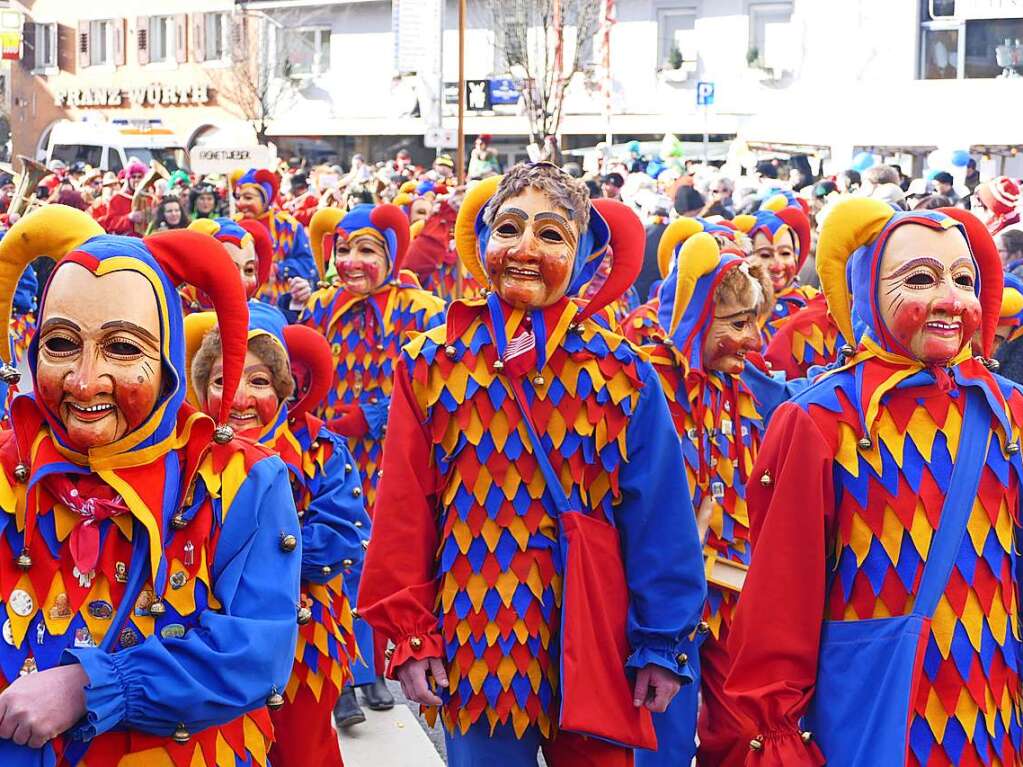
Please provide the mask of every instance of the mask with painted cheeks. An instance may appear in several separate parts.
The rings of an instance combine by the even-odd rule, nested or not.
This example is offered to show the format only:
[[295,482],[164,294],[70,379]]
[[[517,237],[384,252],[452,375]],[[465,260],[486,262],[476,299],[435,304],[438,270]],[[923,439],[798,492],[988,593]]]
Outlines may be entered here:
[[971,339],[981,323],[981,304],[976,292],[977,268],[965,239],[957,229],[933,230],[923,226],[907,224],[895,229],[888,238],[881,260],[878,296],[880,316],[888,332],[913,357],[928,365],[944,365],[957,355]]
[[376,291],[387,279],[389,268],[387,251],[385,243],[372,233],[358,234],[347,239],[340,231],[336,237],[334,253],[336,270],[345,289],[356,295],[368,295]]
[[266,207],[263,196],[258,188],[253,185],[245,185],[238,191],[236,202],[236,207],[238,211],[244,218],[251,219],[259,218],[265,211]]
[[410,223],[429,218],[432,211],[433,205],[431,200],[424,198],[417,198],[411,202],[409,209],[409,219]]
[[579,237],[578,225],[573,221],[571,212],[555,205],[546,193],[530,187],[518,195],[505,200],[496,213],[484,259],[485,267],[496,292],[509,304],[517,308],[543,308],[554,304],[564,296],[569,286]]
[[159,310],[155,294],[147,279],[134,271],[116,271],[98,277],[80,265],[71,263],[60,265],[52,277],[40,322],[39,347],[35,379],[37,397],[50,412],[54,413],[67,432],[69,446],[83,453],[116,442],[143,424],[152,413],[162,391],[163,375],[161,359]]
[[239,272],[247,297],[252,298],[258,290],[258,272],[255,248],[250,238],[247,238],[241,247],[231,242],[222,242],[223,246],[228,253]]
[[[232,401],[228,423],[239,434],[260,430],[274,420],[281,406],[281,399],[276,392],[272,368],[249,347],[246,354],[244,370],[240,383]],[[219,357],[212,365],[206,388],[204,410],[207,414],[214,415],[219,412],[223,398],[223,358]]]
[[744,276],[749,286],[741,295],[731,291],[722,291],[719,287],[714,301],[713,318],[704,336],[702,352],[703,365],[706,371],[737,375],[744,369],[747,353],[759,351],[761,344],[761,337],[757,321],[762,294],[759,286],[754,286],[752,278]]
[[792,285],[798,272],[798,254],[794,235],[791,229],[786,229],[775,242],[772,238],[760,230],[756,233],[753,240],[752,262],[758,264],[766,270],[770,278],[774,290],[777,294]]

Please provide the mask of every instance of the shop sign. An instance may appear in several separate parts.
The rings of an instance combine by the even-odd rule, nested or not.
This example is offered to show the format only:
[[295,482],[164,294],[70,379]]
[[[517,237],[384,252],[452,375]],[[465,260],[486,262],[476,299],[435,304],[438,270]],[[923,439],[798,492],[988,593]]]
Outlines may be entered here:
[[62,89],[55,90],[54,102],[56,106],[77,107],[119,107],[123,106],[148,107],[183,105],[203,105],[212,101],[208,85],[191,85],[181,86],[160,84],[156,83],[124,89],[103,87]]

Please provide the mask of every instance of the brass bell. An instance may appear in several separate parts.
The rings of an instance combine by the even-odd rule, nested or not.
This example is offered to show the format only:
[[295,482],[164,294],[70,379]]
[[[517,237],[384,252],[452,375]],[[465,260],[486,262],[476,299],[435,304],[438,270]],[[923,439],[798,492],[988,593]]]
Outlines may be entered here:
[[663,344],[668,347],[670,347],[674,346],[674,342],[672,338],[669,337],[664,339]]
[[232,427],[226,424],[221,424],[215,428],[213,437],[215,442],[218,444],[225,444],[231,441],[234,437],[234,431]]
[[378,479],[382,478],[383,476],[383,471],[384,470],[380,469],[377,471],[377,475]]
[[676,658],[678,665],[682,666],[688,663],[688,655],[685,653],[680,653]]
[[1013,442],[1006,445],[1006,452],[1010,455],[1014,455],[1020,452],[1020,448],[1018,443]]
[[297,621],[299,625],[307,625],[312,619],[312,611],[307,607],[302,607],[298,608],[297,617]]
[[353,525],[357,528],[361,528],[365,525],[364,524],[361,520],[356,520]]
[[383,344],[379,343],[376,346],[376,350],[379,351],[383,351],[385,347],[384,346]]
[[297,542],[297,537],[291,534],[283,533],[280,538],[279,544],[282,551],[290,553],[296,549],[298,541]]
[[330,575],[332,572],[332,568],[326,565],[321,568],[321,573],[324,575]]
[[499,359],[494,362],[493,369],[499,372],[504,369],[504,364],[502,360]]
[[770,472],[765,470],[760,478],[760,484],[765,487],[773,485],[773,478]]
[[0,379],[5,383],[12,385],[17,384],[21,378],[21,374],[18,369],[18,368],[8,363],[3,363],[0,367]]
[[710,630],[709,624],[705,621],[701,621],[697,627],[697,632],[700,634],[707,634]]
[[802,731],[800,735],[803,742],[808,744],[812,738],[812,731]]
[[541,387],[545,386],[545,378],[540,374],[538,374],[534,377],[532,382],[534,386]]
[[23,463],[18,463],[14,469],[14,478],[19,482],[25,482],[29,476],[29,467]]
[[858,447],[863,450],[867,450],[871,449],[872,445],[872,440],[868,437],[865,436],[857,442]]
[[361,618],[357,610],[353,608],[351,611],[351,616],[352,614],[353,621],[358,620]]
[[317,288],[322,290],[327,289],[331,287],[331,283],[326,280],[317,280]]
[[157,617],[164,615],[166,612],[166,607],[162,601],[157,600],[152,603],[149,608],[149,615]]
[[994,372],[998,371],[1000,367],[1000,363],[997,359],[991,358],[987,358],[984,363],[985,365],[990,371]]
[[351,464],[346,462],[345,467],[345,471],[346,473],[351,472],[353,468]]
[[352,567],[354,563],[355,562],[351,559],[344,559],[342,562],[343,567],[348,568]]
[[311,449],[314,450],[318,450],[320,446],[320,442],[318,440],[314,440],[311,444]]
[[352,491],[352,495],[357,498],[362,496],[362,491],[361,487],[355,487]]
[[749,745],[751,750],[756,751],[760,751],[763,747],[763,743],[762,736],[758,736],[750,740]]
[[845,344],[840,347],[840,352],[843,356],[848,357],[852,356],[854,354],[855,350],[853,346],[849,344]]
[[423,644],[423,640],[418,636],[414,636],[410,638],[409,643],[412,650],[418,650],[422,648]]
[[457,352],[456,348],[452,345],[446,345],[444,351],[446,356],[450,359],[454,359]]
[[23,548],[16,560],[16,563],[19,568],[26,571],[32,567],[33,561],[28,552],[28,548]]
[[361,541],[362,548],[365,550],[368,550],[370,543],[369,539],[365,539]]
[[181,744],[187,743],[190,739],[190,733],[185,727],[183,723],[179,723],[179,724],[172,734],[172,738],[176,743]]
[[188,523],[181,512],[177,512],[172,516],[171,523],[172,528],[176,530],[180,530],[186,527]]
[[580,333],[582,329],[581,323],[574,322],[569,325],[569,332],[576,333]]
[[285,701],[282,695],[280,694],[275,685],[272,689],[271,693],[266,700],[266,706],[272,711],[276,711],[280,709],[284,706]]

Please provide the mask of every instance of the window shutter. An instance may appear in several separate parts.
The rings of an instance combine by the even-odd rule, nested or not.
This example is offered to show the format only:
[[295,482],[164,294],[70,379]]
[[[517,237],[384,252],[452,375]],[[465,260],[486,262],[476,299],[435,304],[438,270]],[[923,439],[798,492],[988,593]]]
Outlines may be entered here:
[[187,62],[188,58],[187,39],[188,24],[187,19],[187,14],[176,14],[174,17],[174,23],[176,50],[176,61],[180,64]]
[[[23,27],[23,61],[27,61],[31,65],[30,68],[37,68],[46,62],[41,62],[39,54],[36,47],[37,32],[42,25],[38,25],[32,22],[26,21]],[[43,27],[42,34],[46,34],[47,27]]]
[[149,17],[139,16],[136,21],[137,55],[137,63],[141,65],[149,64],[150,56],[148,43],[149,21]]
[[78,54],[77,58],[79,70],[88,67],[90,63],[90,21],[78,21],[77,48]]
[[192,16],[192,53],[193,61],[201,63],[205,60],[205,28],[206,14],[202,13],[194,13]]
[[114,31],[113,50],[113,62],[115,66],[126,66],[126,37],[127,31],[126,27],[127,19],[115,19],[111,22]]

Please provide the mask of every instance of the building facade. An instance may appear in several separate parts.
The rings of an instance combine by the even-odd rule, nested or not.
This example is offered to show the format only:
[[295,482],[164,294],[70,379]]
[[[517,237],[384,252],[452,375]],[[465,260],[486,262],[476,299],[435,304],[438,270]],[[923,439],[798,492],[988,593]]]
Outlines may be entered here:
[[[170,133],[184,146],[213,141],[250,144],[256,142],[245,106],[232,100],[233,92],[242,91],[235,53],[246,44],[247,20],[231,0],[91,0],[87,4],[64,0],[37,0],[11,6],[23,13],[21,60],[9,62],[9,111],[14,155],[44,158],[51,128],[62,121],[85,122],[96,127],[97,136],[112,124],[125,127],[128,132],[140,134],[153,130]],[[81,159],[97,166],[101,155],[85,149]]]

